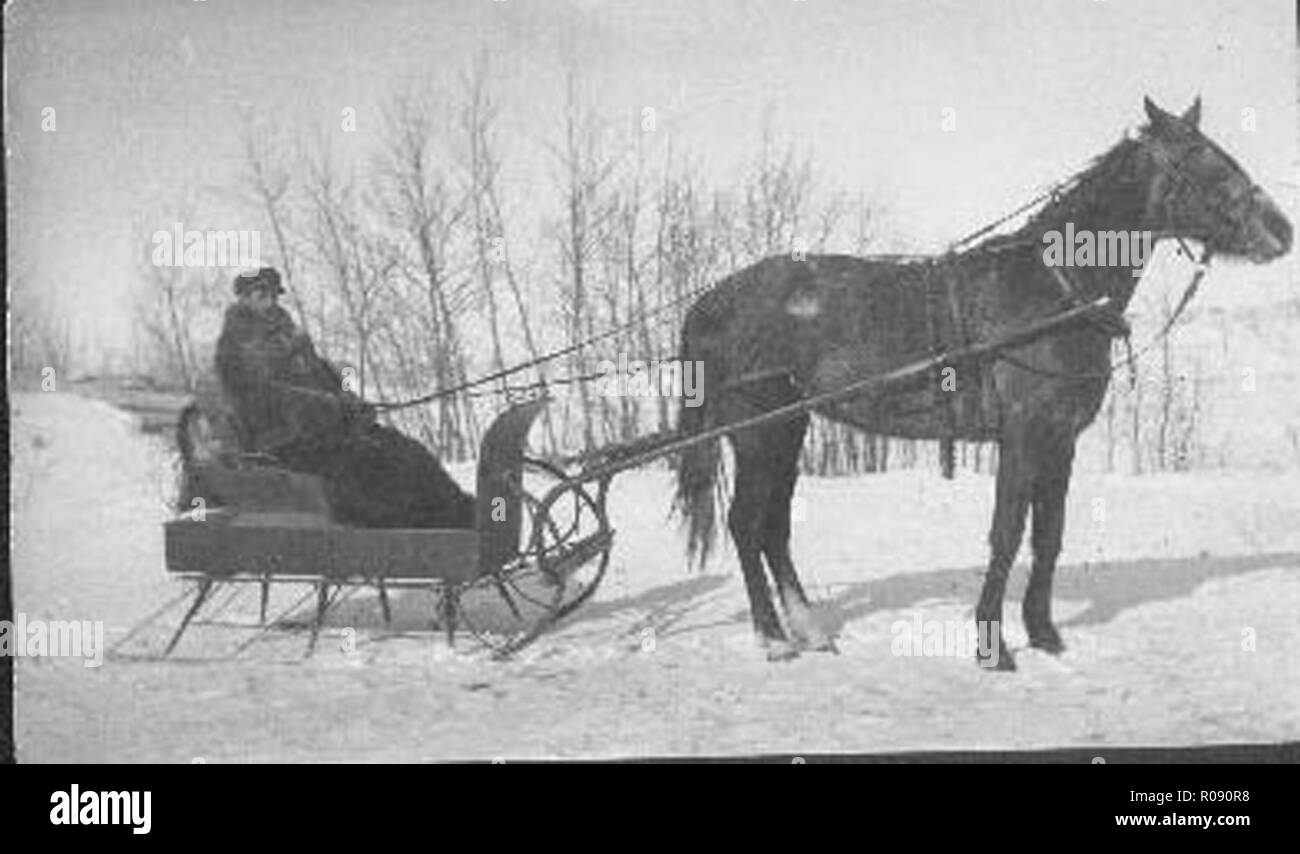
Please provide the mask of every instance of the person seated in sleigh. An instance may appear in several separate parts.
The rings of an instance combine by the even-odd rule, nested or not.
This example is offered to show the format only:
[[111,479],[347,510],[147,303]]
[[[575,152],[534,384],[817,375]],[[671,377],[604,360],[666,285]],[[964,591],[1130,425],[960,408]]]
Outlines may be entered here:
[[284,292],[278,272],[267,266],[250,275],[238,275],[234,282],[235,302],[227,308],[215,355],[217,376],[235,412],[240,445],[246,453],[278,454],[276,450],[312,436],[321,439],[340,439],[351,432],[362,432],[374,422],[374,410],[345,388],[339,371],[317,355],[308,335],[299,329],[277,298]]
[[266,266],[251,274],[241,274],[234,279],[235,302],[227,309],[215,354],[216,373],[243,453],[269,455],[291,470],[322,476],[336,521],[360,527],[395,528],[473,528],[474,498],[461,490],[426,446],[376,419],[374,408],[346,389],[339,371],[317,353],[309,337],[277,301],[283,289],[278,271]]

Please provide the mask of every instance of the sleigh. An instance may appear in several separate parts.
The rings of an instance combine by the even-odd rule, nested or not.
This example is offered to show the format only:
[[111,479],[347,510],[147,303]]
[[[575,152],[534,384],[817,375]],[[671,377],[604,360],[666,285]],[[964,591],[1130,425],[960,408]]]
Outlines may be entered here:
[[[466,632],[504,657],[522,648],[593,595],[608,566],[613,534],[605,511],[606,481],[594,489],[580,483],[555,491],[566,475],[558,466],[525,456],[526,434],[547,401],[539,399],[511,406],[494,421],[483,438],[477,472],[477,500],[474,529],[364,529],[341,524],[332,512],[322,478],[282,468],[275,459],[260,455],[200,453],[187,460],[184,475],[191,487],[180,515],[163,523],[166,570],[189,585],[183,594],[145,622],[150,625],[184,601],[184,612],[160,654],[170,656],[193,625],[221,624],[213,612],[224,591],[250,585],[261,592],[254,634],[234,651],[236,655],[314,598],[308,629],[307,653],[314,651],[328,613],[344,599],[366,589],[373,590],[384,626],[393,626],[393,596],[423,592],[432,609],[424,628],[444,631],[449,643]],[[290,586],[307,593],[278,616],[267,614],[273,590]],[[195,428],[211,437],[213,425],[200,422]]]

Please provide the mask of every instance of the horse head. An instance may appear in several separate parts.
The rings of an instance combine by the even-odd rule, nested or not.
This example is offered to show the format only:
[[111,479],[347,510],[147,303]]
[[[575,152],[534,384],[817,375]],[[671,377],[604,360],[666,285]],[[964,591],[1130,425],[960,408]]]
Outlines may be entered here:
[[1294,228],[1278,206],[1224,150],[1199,130],[1201,103],[1199,98],[1180,117],[1164,111],[1147,97],[1144,102],[1149,123],[1140,130],[1138,140],[1148,181],[1145,218],[1150,229],[1158,234],[1199,240],[1212,255],[1247,259],[1255,263],[1264,263],[1285,255],[1291,248]]

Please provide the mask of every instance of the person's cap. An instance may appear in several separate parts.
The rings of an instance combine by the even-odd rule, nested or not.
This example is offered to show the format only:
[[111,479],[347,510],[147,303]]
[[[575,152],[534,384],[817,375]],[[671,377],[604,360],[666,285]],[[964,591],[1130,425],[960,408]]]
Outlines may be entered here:
[[234,291],[237,296],[264,290],[276,295],[284,293],[279,272],[270,267],[263,267],[254,272],[238,274],[234,281]]

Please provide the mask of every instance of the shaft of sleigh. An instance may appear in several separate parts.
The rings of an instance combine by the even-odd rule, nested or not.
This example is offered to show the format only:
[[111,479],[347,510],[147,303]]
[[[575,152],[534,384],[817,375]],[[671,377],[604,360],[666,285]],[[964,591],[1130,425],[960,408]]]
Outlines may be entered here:
[[599,457],[608,460],[580,471],[555,486],[556,491],[580,484],[600,481],[701,444],[747,429],[794,417],[827,403],[853,396],[873,387],[884,386],[922,376],[942,366],[991,354],[1027,344],[1065,325],[1107,308],[1112,300],[1109,296],[1101,296],[1005,334],[971,345],[946,351],[906,365],[889,372],[875,375],[820,393],[756,416],[716,427],[685,437],[674,433],[642,439],[628,445],[637,449],[629,455],[616,455],[617,459],[609,459],[608,449],[603,449]]

